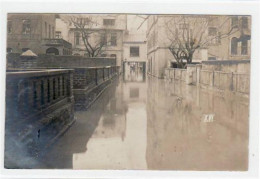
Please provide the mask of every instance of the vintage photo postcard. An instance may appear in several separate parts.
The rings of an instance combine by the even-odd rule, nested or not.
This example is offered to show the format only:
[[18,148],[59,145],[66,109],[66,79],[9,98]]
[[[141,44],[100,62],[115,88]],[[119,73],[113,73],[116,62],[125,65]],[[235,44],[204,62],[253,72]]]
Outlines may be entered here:
[[154,13],[88,13],[59,13],[11,12],[6,15],[6,39],[1,39],[6,41],[6,69],[4,137],[4,169],[50,169],[93,170],[131,170],[182,171],[248,171],[249,167],[250,99],[252,44],[252,14],[226,14]]

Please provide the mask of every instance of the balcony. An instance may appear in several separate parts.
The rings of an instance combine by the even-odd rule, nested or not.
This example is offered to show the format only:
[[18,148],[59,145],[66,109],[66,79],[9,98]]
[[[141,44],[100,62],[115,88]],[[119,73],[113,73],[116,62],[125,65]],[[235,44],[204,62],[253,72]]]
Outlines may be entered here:
[[54,39],[43,39],[43,44],[47,46],[63,46],[63,47],[71,49],[72,48],[72,44],[63,39],[60,39],[56,38]]
[[7,40],[13,40],[17,41],[24,40],[40,40],[41,37],[40,34],[8,34],[7,38],[9,39]]

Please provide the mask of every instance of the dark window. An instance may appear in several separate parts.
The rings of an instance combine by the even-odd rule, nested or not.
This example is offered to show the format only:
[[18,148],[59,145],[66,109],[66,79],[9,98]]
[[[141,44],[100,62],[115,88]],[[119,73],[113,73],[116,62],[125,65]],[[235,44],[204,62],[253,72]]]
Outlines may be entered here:
[[48,35],[47,30],[47,22],[45,22],[45,38],[47,38],[47,33]]
[[208,60],[216,60],[216,57],[208,57]]
[[79,45],[80,43],[80,33],[76,32],[75,35],[75,45]]
[[54,33],[54,27],[52,27],[52,37],[53,39],[55,34]]
[[211,36],[216,36],[217,34],[217,28],[213,27],[209,27],[208,30],[208,35]]
[[234,37],[233,39],[232,37],[231,44],[231,54],[233,55],[237,55],[238,43],[238,39]]
[[111,46],[117,46],[117,34],[116,33],[112,33],[111,36]]
[[238,27],[238,18],[239,17],[235,16],[231,18],[231,26],[234,27]]
[[242,17],[242,28],[248,28],[248,18],[246,17]]
[[24,52],[30,49],[28,48],[22,48],[23,53]]
[[104,54],[101,54],[101,57],[106,57],[108,55]]
[[55,39],[56,38],[61,39],[62,38],[61,33],[60,31],[56,31]]
[[51,25],[49,25],[49,38],[51,38]]
[[13,51],[12,48],[7,48],[7,53],[11,53]]
[[248,53],[248,41],[246,40],[242,40],[241,49],[241,54],[243,55],[247,55]]
[[103,25],[109,25],[114,26],[115,24],[115,19],[103,19]]
[[12,33],[12,21],[9,20],[8,23],[8,30],[7,28],[8,34],[10,34]]
[[23,24],[22,31],[23,34],[30,34],[31,32],[31,21],[29,20],[23,20]]
[[139,57],[139,47],[130,47],[130,56],[133,57]]
[[107,35],[108,34],[104,33],[102,34],[101,35],[101,47],[102,45],[105,46],[107,45]]

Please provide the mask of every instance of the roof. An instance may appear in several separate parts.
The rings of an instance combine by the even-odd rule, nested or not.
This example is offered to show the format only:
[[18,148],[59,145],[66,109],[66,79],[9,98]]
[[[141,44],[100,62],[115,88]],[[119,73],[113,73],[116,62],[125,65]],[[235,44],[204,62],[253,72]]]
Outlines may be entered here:
[[30,50],[28,50],[24,52],[20,55],[22,56],[33,57],[37,57],[37,55],[33,52]]

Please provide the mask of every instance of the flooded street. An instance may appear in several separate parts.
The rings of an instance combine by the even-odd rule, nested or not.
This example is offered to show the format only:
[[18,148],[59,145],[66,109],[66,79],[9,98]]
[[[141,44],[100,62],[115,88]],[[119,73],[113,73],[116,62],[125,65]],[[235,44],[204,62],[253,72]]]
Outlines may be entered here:
[[215,92],[178,82],[165,82],[164,80],[148,77],[133,78],[128,76],[128,81],[121,78],[115,80],[87,111],[79,111],[75,112],[76,121],[72,127],[50,148],[50,152],[44,157],[44,168],[99,169],[141,169],[164,170],[246,170],[248,159],[248,117],[249,99],[237,95]]

